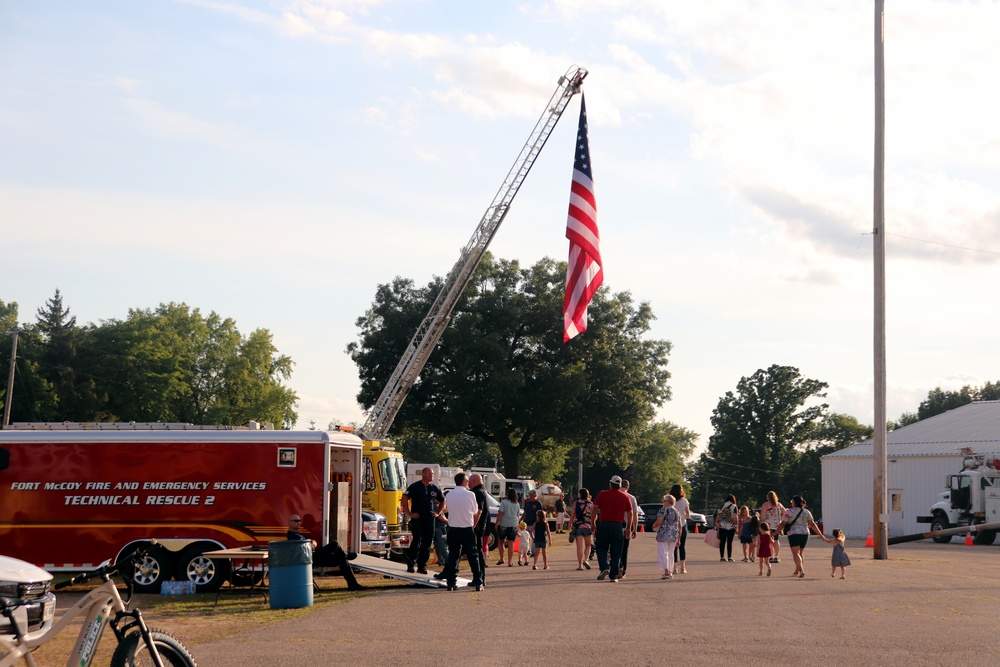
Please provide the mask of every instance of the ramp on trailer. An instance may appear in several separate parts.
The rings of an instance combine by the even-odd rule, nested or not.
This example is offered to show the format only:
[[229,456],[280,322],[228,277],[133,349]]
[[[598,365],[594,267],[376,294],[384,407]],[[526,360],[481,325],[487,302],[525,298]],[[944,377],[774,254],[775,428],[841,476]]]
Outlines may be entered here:
[[[406,564],[394,562],[387,559],[360,554],[349,564],[356,569],[373,573],[419,585],[435,588],[446,588],[446,581],[435,579],[432,573],[425,574],[413,573],[408,573]],[[462,577],[457,577],[456,582],[460,590],[468,587],[472,580]]]

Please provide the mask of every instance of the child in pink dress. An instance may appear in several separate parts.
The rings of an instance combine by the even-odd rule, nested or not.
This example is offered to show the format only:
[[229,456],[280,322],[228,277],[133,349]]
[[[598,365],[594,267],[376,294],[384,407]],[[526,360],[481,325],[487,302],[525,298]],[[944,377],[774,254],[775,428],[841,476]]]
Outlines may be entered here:
[[772,548],[773,538],[769,527],[766,522],[761,522],[759,526],[758,548],[757,552],[759,564],[759,576],[763,576],[764,565],[767,569],[767,576],[771,576],[772,573],[770,559],[772,555]]

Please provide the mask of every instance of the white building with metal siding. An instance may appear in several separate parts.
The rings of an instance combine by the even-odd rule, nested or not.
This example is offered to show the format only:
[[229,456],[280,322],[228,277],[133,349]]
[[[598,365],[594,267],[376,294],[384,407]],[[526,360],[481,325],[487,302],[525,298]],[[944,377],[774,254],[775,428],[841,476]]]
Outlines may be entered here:
[[[977,452],[1000,452],[1000,401],[983,401],[966,405],[890,432],[887,441],[887,474],[889,522],[889,536],[919,533],[930,529],[927,524],[918,524],[915,517],[927,514],[944,489],[945,476],[958,472],[962,466],[961,450],[967,447]],[[822,498],[824,530],[827,535],[835,528],[841,528],[848,537],[865,537],[874,520],[873,485],[873,441],[868,440],[822,457]]]

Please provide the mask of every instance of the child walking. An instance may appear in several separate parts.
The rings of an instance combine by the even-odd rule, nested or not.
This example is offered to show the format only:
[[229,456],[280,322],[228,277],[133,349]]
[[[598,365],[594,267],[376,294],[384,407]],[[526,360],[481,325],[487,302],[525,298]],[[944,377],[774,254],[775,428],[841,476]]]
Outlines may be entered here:
[[838,528],[832,531],[832,538],[823,537],[824,541],[828,543],[835,543],[832,554],[831,563],[831,577],[835,577],[837,568],[840,567],[841,573],[841,579],[846,579],[846,569],[851,563],[845,549],[845,536],[842,530]]
[[536,516],[537,516],[534,528],[534,561],[532,569],[537,570],[538,559],[540,554],[542,557],[543,565],[543,569],[549,569],[547,562],[547,545],[551,539],[550,529],[543,510],[538,510]]
[[528,554],[530,550],[530,546],[531,534],[528,532],[526,523],[522,521],[518,525],[518,529],[517,536],[519,541],[518,560],[518,566],[528,565]]
[[753,523],[750,514],[750,509],[746,506],[742,506],[739,511],[739,524],[740,528],[739,537],[743,553],[743,557],[742,562],[753,562],[754,558],[754,552],[753,548],[754,542]]
[[763,576],[765,564],[767,568],[767,576],[770,577],[772,573],[771,562],[773,539],[769,526],[766,522],[759,522],[759,533],[757,537],[757,553],[759,564],[759,576]]

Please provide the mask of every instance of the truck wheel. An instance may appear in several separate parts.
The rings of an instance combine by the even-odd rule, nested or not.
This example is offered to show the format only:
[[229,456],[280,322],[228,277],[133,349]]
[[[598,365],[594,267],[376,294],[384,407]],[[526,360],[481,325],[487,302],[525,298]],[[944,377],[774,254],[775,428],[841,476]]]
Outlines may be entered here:
[[216,592],[229,576],[230,567],[228,561],[222,560],[215,560],[204,556],[204,549],[200,547],[189,547],[180,555],[174,577],[179,581],[191,581],[195,583],[197,592]]
[[977,532],[974,537],[973,542],[976,545],[985,546],[992,545],[995,540],[998,532],[994,530],[987,530],[985,531]]
[[[930,529],[932,531],[942,530],[950,528],[950,524],[946,518],[940,515],[935,515],[932,521]],[[949,535],[944,536],[940,536],[932,538],[934,542],[943,544],[951,542],[953,536]]]
[[[140,632],[136,630],[125,637],[119,644],[112,657],[111,667],[136,667],[155,664],[142,637]],[[196,662],[183,644],[175,638],[167,633],[156,629],[150,629],[150,634],[157,651],[165,667],[197,667]]]
[[488,551],[495,551],[498,545],[497,533],[495,524],[490,523],[488,530],[488,539],[487,543],[488,547]]
[[143,558],[135,563],[135,570],[133,578],[135,591],[141,593],[159,593],[162,582],[169,580],[173,571],[170,554],[167,550],[159,546],[155,546],[148,549]]

